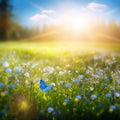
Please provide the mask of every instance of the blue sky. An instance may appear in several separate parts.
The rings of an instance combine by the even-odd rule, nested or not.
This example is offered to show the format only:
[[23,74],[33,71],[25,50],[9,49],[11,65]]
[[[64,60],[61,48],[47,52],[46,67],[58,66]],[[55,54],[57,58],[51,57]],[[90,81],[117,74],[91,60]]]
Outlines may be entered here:
[[[119,15],[120,7],[120,0],[13,0],[14,10],[13,12],[15,15],[16,20],[21,23],[21,24],[27,26],[31,26],[29,27],[39,24],[39,25],[48,24],[56,24],[60,23],[62,19],[70,19],[73,17],[80,16],[82,12],[82,14],[86,14],[89,17],[97,17],[95,18],[102,17],[106,19],[106,20],[115,19],[119,24],[120,18],[120,13]],[[66,17],[64,16],[71,15],[71,18],[70,17]],[[77,15],[75,16],[74,15],[75,13]]]

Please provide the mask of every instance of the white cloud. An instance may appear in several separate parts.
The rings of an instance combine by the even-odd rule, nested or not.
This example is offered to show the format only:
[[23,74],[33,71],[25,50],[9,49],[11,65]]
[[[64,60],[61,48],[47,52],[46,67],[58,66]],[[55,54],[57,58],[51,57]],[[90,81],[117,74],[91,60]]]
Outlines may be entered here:
[[100,12],[104,11],[107,7],[107,5],[93,2],[89,3],[87,8],[91,10],[96,12]]
[[[66,8],[66,11],[61,12],[50,9],[42,9],[44,8],[40,9],[42,8],[38,9],[40,10],[40,13],[36,14],[35,14],[28,19],[34,22],[40,23],[41,25],[44,24],[58,24],[62,23],[63,20],[65,20],[65,16],[67,17],[67,16],[71,18],[71,15],[76,16],[86,16],[90,18],[92,15],[93,17],[95,13],[95,16],[97,12],[97,14],[100,13],[102,13],[103,16],[103,13],[106,13],[107,12],[108,8],[107,10],[108,6],[107,5],[99,3],[91,2],[89,3],[85,6],[80,6],[80,7],[70,11],[70,9],[67,14],[67,10],[69,8]],[[66,18],[67,21],[68,18]],[[106,12],[105,12],[103,11],[107,11]],[[100,15],[101,15],[101,14],[98,14]]]
[[36,14],[31,17],[30,18],[31,21],[36,21],[36,22],[41,20],[45,20],[49,18],[46,14]]
[[49,10],[45,9],[47,10],[42,10],[42,13],[47,14],[53,14],[57,12],[54,10]]
[[28,19],[31,21],[36,22],[40,24],[53,24],[56,20],[55,16],[56,14],[55,15],[56,11],[55,10],[49,9],[41,9],[39,14],[35,14]]

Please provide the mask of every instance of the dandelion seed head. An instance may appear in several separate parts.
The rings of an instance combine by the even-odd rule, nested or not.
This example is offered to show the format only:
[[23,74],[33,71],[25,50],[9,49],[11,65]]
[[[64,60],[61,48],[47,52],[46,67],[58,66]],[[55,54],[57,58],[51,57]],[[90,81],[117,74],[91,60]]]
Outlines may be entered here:
[[115,92],[114,95],[114,97],[119,98],[120,97],[120,93],[119,92]]
[[9,67],[9,63],[6,61],[5,62],[4,61],[2,65],[4,68],[8,68]]
[[89,71],[90,70],[92,70],[94,69],[90,66],[88,66]]
[[77,70],[74,72],[79,73],[79,71]]
[[30,77],[30,73],[29,72],[25,72],[24,75],[26,77]]
[[43,72],[49,74],[55,73],[54,72],[54,68],[50,66],[43,68]]
[[91,74],[91,72],[92,71],[88,70],[87,69],[86,74]]
[[63,71],[59,71],[59,75],[62,75],[66,73]]
[[90,87],[90,91],[94,91],[94,88],[92,87]]
[[52,83],[49,85],[56,86],[56,84],[54,83]]
[[66,67],[69,68],[70,66],[70,64],[67,64]]
[[60,66],[56,66],[56,69],[59,70],[60,70]]
[[113,91],[116,89],[112,86],[110,86],[110,89]]

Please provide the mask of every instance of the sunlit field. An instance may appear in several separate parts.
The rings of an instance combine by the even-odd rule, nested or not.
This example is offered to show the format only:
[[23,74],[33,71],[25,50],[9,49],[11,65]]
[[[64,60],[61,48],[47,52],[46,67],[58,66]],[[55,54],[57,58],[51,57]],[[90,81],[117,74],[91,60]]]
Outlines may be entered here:
[[120,118],[120,49],[119,51],[120,45],[119,43],[98,43],[100,44],[92,43],[85,43],[81,42],[77,43],[59,42],[41,42],[36,43],[28,42],[30,43],[16,42],[17,43],[10,42],[5,43],[0,43],[0,119],[3,120],[90,120],[119,120]]
[[120,120],[120,0],[0,0],[0,120]]

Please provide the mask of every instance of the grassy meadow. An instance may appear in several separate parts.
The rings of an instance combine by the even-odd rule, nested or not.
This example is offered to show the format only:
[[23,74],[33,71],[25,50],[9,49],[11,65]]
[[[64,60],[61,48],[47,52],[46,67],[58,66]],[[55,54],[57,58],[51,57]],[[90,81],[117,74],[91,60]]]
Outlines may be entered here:
[[[17,42],[1,42],[0,45],[0,120],[90,120],[119,120],[120,118],[120,43],[101,43],[69,42]],[[46,85],[44,89],[41,89],[41,85],[40,80],[43,80]],[[51,84],[52,88],[49,88],[47,92],[44,90],[50,86]]]

